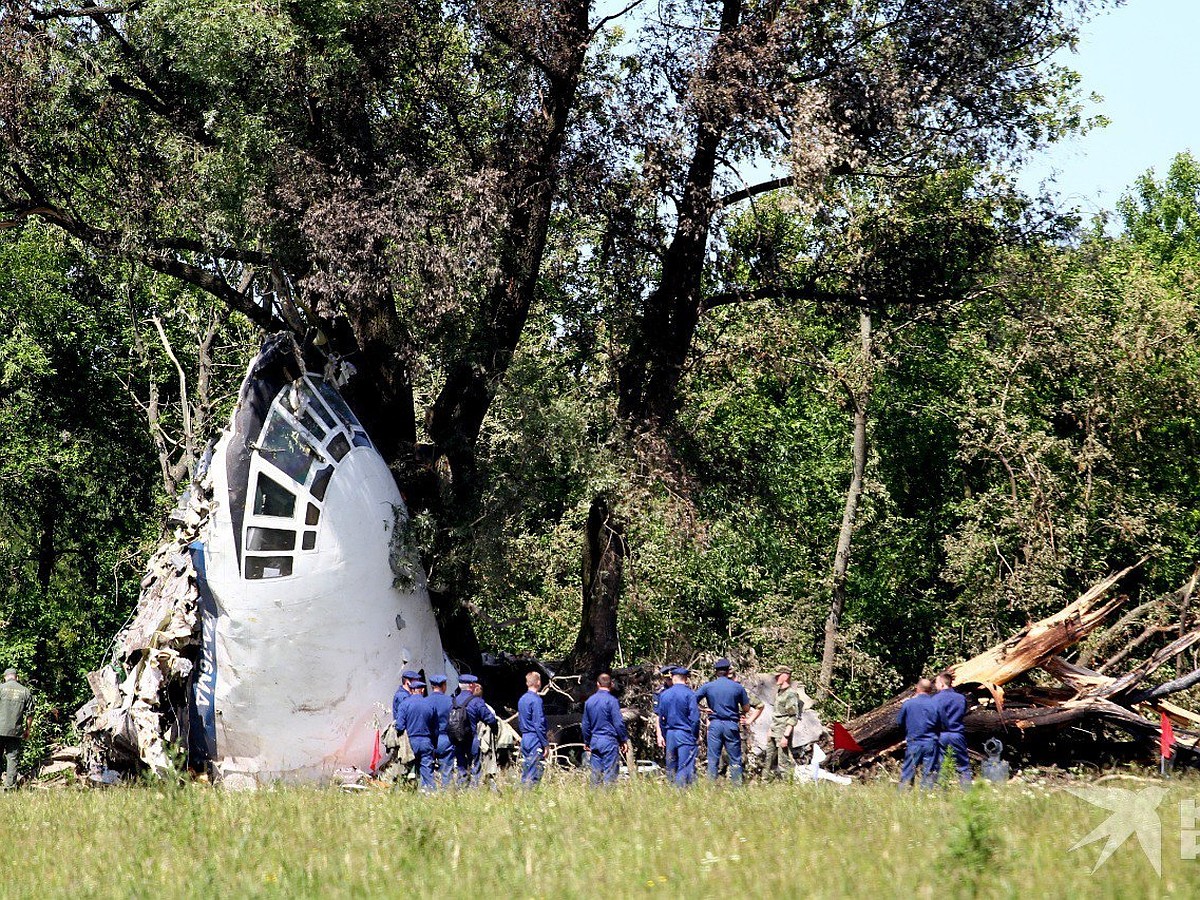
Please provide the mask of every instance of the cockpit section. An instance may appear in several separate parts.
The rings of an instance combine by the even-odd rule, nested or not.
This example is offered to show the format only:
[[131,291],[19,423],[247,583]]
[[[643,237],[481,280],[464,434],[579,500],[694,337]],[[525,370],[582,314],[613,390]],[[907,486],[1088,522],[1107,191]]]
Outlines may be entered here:
[[292,576],[297,555],[317,551],[322,509],[329,483],[343,459],[355,447],[372,447],[368,436],[334,386],[319,376],[305,374],[283,388],[272,402],[256,440],[250,441],[248,483],[251,487],[242,519],[242,576],[249,581]]

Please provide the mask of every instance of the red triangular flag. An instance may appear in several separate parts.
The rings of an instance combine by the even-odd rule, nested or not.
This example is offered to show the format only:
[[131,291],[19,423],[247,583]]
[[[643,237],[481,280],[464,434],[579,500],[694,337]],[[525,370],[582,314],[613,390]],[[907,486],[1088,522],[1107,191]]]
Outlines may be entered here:
[[834,750],[846,750],[854,752],[863,752],[863,749],[857,742],[847,729],[840,722],[833,722],[833,744]]
[[378,768],[382,758],[381,747],[381,740],[380,731],[376,728],[373,749],[370,765],[370,772],[373,776]]
[[1170,720],[1164,711],[1161,715],[1161,724],[1160,751],[1162,758],[1167,759],[1173,755],[1173,745],[1175,740],[1173,731],[1173,727]]

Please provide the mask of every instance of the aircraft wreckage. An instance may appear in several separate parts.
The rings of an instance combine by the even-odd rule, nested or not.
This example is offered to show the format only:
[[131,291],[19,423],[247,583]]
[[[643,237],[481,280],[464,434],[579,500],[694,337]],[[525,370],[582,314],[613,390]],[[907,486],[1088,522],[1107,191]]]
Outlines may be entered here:
[[111,662],[88,676],[95,697],[76,714],[92,775],[106,779],[144,767],[163,772],[182,764],[230,784],[320,780],[345,767],[369,768],[378,728],[390,721],[390,701],[404,668],[446,673],[453,685],[457,677],[444,653],[421,568],[403,542],[407,511],[387,465],[339,392],[337,366],[320,373],[309,371],[292,337],[270,337],[249,368],[228,426],[199,468],[174,517],[175,533],[150,559],[135,614],[116,637]]

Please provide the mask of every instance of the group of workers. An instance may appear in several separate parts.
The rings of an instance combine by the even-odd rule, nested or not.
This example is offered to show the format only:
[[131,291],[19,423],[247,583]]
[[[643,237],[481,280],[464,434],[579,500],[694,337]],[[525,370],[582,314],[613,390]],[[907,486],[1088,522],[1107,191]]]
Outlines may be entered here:
[[[714,665],[714,677],[694,691],[687,682],[692,673],[686,666],[664,667],[659,673],[667,679],[655,696],[654,707],[658,746],[664,751],[667,778],[681,788],[694,783],[699,752],[702,715],[707,717],[706,761],[709,778],[717,778],[724,763],[731,781],[739,783],[743,776],[742,725],[752,725],[762,714],[765,704],[748,694],[744,686],[733,677],[731,661],[721,658]],[[622,750],[632,762],[628,734],[617,699],[611,693],[611,676],[602,673],[597,680],[595,693],[585,702],[581,729],[585,748],[589,752],[591,782],[603,785],[617,780],[619,757]],[[766,779],[780,774],[785,761],[791,762],[791,736],[808,704],[802,689],[791,683],[792,670],[784,665],[775,671],[777,690],[763,772]],[[522,717],[522,749],[531,739]]]
[[459,677],[460,690],[452,697],[447,694],[447,678],[443,675],[428,675],[428,685],[415,670],[405,670],[402,674],[402,682],[393,699],[393,717],[397,736],[406,736],[412,755],[411,769],[417,776],[422,790],[432,791],[439,785],[445,788],[457,783],[478,782],[480,775],[479,724],[497,725],[497,718],[482,696],[482,687],[476,676],[465,674]]
[[904,701],[897,715],[897,723],[906,730],[906,751],[902,766],[900,785],[902,790],[912,787],[919,768],[922,787],[932,787],[936,783],[946,752],[952,753],[955,767],[960,784],[965,787],[971,783],[972,773],[965,736],[964,721],[966,710],[966,698],[953,688],[953,677],[948,672],[936,676],[935,683],[923,677],[918,682],[914,696]]
[[[727,764],[730,781],[741,782],[744,770],[741,725],[753,725],[763,712],[764,704],[749,695],[744,686],[733,677],[730,660],[722,658],[714,663],[714,677],[694,692],[687,683],[691,672],[685,667],[663,668],[662,673],[671,679],[658,696],[655,703],[659,746],[665,750],[667,778],[682,788],[695,781],[703,703],[707,708],[708,728],[706,746],[707,771],[710,778],[717,778],[723,759]],[[778,776],[785,760],[790,762],[792,734],[806,707],[803,691],[791,683],[792,669],[783,665],[775,671],[777,691],[762,772],[764,779]]]
[[[689,686],[690,670],[684,666],[664,667],[659,673],[668,679],[654,697],[658,745],[664,751],[667,778],[682,788],[695,782],[703,715],[707,717],[707,776],[717,778],[723,763],[732,782],[741,782],[744,768],[741,726],[752,725],[762,714],[765,706],[732,676],[731,661],[720,658],[714,665],[714,677],[695,691]],[[418,672],[406,670],[393,701],[395,731],[407,736],[412,752],[412,770],[424,791],[480,781],[480,725],[497,726],[497,716],[484,700],[478,677],[468,674],[459,676],[460,690],[453,698],[446,693],[446,676],[429,675],[429,696]],[[967,700],[953,688],[952,675],[941,673],[934,682],[922,677],[913,696],[902,704],[896,721],[906,732],[907,745],[901,773],[901,789],[911,787],[920,769],[922,786],[934,786],[945,754],[952,753],[960,783],[968,785],[972,777],[963,724]],[[598,676],[595,691],[584,703],[581,730],[593,784],[609,784],[617,779],[622,753],[632,762],[629,734],[609,674]],[[762,770],[763,778],[776,777],[793,764],[792,735],[809,703],[802,687],[792,683],[792,669],[783,665],[774,672],[777,690]],[[541,780],[549,749],[540,673],[526,675],[526,691],[518,702],[517,729],[520,734],[521,782],[532,787]]]
[[[732,677],[730,661],[721,658],[714,665],[714,678],[695,691],[687,684],[691,671],[685,667],[665,667],[660,674],[669,679],[655,696],[656,729],[660,748],[665,750],[667,777],[681,787],[695,781],[703,704],[708,721],[707,766],[709,776],[716,778],[723,762],[732,781],[740,782],[744,773],[741,726],[755,723],[765,706]],[[405,671],[393,702],[396,734],[406,735],[411,748],[412,770],[422,790],[430,791],[455,784],[477,784],[480,779],[480,723],[495,727],[497,718],[482,696],[482,687],[475,676],[460,675],[460,692],[454,697],[447,696],[445,676],[429,676],[429,697],[417,671]],[[609,784],[617,779],[622,754],[632,761],[629,735],[609,674],[598,676],[595,691],[584,704],[581,731],[593,784]],[[536,671],[526,675],[526,691],[518,702],[517,723],[520,739],[522,783],[532,786],[541,780],[549,750],[541,677]],[[791,684],[792,669],[781,666],[775,674],[777,692],[763,774],[770,778],[790,756],[791,735],[807,705],[802,690]]]

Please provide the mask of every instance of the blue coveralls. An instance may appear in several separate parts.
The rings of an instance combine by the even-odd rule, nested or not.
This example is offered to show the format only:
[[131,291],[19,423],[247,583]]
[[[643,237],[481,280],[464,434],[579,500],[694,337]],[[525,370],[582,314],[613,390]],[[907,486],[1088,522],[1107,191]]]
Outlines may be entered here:
[[[670,686],[665,686],[656,691],[653,696],[653,708],[655,716],[660,719],[660,729],[661,723],[660,701],[662,696]],[[666,773],[668,780],[674,781],[675,777],[674,769],[672,768],[673,762],[669,754],[665,760]],[[665,746],[666,734],[664,730],[662,734]]]
[[585,702],[582,723],[582,738],[591,751],[591,782],[609,784],[615,782],[619,771],[619,747],[628,741],[628,734],[621,714],[619,701],[608,691],[599,689]]
[[394,695],[392,704],[393,716],[393,721],[396,723],[397,731],[400,731],[400,711],[402,707],[413,695],[402,684],[397,690]]
[[967,707],[966,698],[951,687],[937,692],[933,697],[938,716],[938,749],[934,767],[934,773],[940,772],[941,761],[947,748],[953,749],[956,770],[961,785],[966,786],[972,782],[972,774],[963,721]]
[[528,690],[518,701],[518,723],[521,736],[522,770],[522,782],[528,785],[535,785],[541,780],[543,769],[543,751],[548,746],[547,737],[547,726],[542,697],[532,690]]
[[453,780],[455,767],[455,753],[447,731],[450,710],[452,706],[452,700],[445,692],[433,691],[427,699],[436,711],[438,720],[438,735],[435,752],[436,764],[440,782],[442,787],[448,787]]
[[420,695],[410,695],[410,699],[402,704],[400,717],[397,721],[397,731],[406,733],[415,757],[414,766],[419,775],[421,790],[433,791],[435,787],[433,768],[436,744],[438,737],[438,719],[437,710],[427,697]]
[[749,707],[749,696],[742,685],[726,676],[722,675],[702,686],[697,693],[697,700],[706,700],[710,710],[707,744],[707,768],[709,777],[716,779],[722,747],[728,756],[730,777],[733,782],[740,783],[743,769],[741,737],[739,723],[744,710]]
[[478,726],[481,720],[491,726],[497,725],[497,719],[482,697],[477,697],[465,691],[454,698],[453,704],[466,707],[472,733],[471,742],[455,746],[455,754],[457,775],[460,780],[465,780],[469,777],[472,784],[478,783],[480,775],[480,748],[478,732]]
[[903,702],[896,719],[897,723],[906,729],[906,750],[901,772],[900,789],[904,789],[912,784],[919,766],[922,770],[922,787],[931,787],[934,783],[938,741],[938,710],[932,695],[920,693]]
[[700,723],[700,712],[695,692],[685,684],[675,684],[660,695],[658,706],[659,718],[666,745],[666,764],[669,777],[677,786],[684,787],[694,782]]

